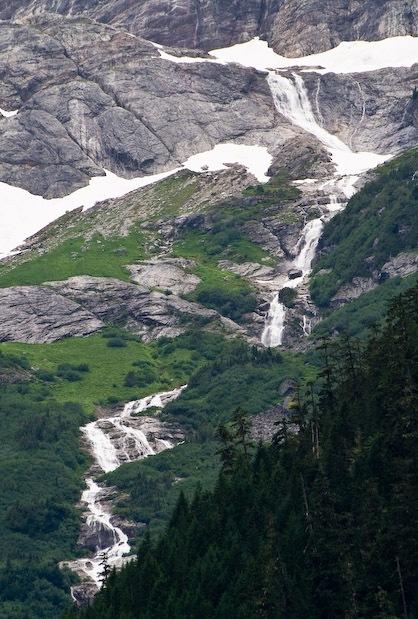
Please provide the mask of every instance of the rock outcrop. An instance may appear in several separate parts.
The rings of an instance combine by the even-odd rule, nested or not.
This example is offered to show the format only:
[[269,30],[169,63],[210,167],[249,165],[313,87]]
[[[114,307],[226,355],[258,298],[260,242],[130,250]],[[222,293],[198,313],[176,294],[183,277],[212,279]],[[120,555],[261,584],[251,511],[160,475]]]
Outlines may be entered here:
[[22,286],[0,289],[1,320],[0,325],[0,341],[18,341],[32,343],[46,343],[70,336],[83,336],[88,335],[102,328],[104,324],[99,318],[76,302],[61,295],[46,287],[40,286]]
[[67,15],[83,15],[127,30],[136,35],[170,46],[209,49],[226,46],[258,36],[265,37],[278,53],[291,56],[298,56],[326,50],[337,45],[343,40],[374,40],[399,35],[418,35],[418,7],[414,0],[319,0],[146,0],[140,3],[133,1],[111,0],[10,0],[0,8],[0,19],[9,19],[42,14],[49,11]]
[[146,341],[163,336],[175,336],[181,333],[192,324],[215,324],[228,333],[238,333],[242,329],[234,322],[199,304],[187,301],[175,295],[169,295],[114,279],[83,276],[74,277],[62,282],[53,282],[40,286],[27,286],[0,289],[0,302],[2,309],[2,320],[0,326],[0,341],[17,341],[33,343],[51,342],[70,336],[85,336],[101,329],[107,324],[125,327]]
[[418,75],[418,57],[417,64],[409,68],[388,69],[351,75],[330,73],[322,75],[311,73],[304,73],[304,81],[309,91],[313,110],[323,126],[330,132],[337,135],[354,150],[395,154],[418,143],[418,114],[414,113],[415,108],[413,94]]
[[378,281],[384,281],[389,278],[398,277],[406,277],[418,270],[418,253],[414,253],[402,252],[384,264],[377,276]]
[[406,277],[418,271],[418,254],[414,253],[402,252],[385,263],[380,270],[375,271],[372,277],[354,277],[351,282],[341,287],[337,293],[331,300],[331,307],[339,307],[355,299],[377,287],[386,280],[397,277]]
[[127,267],[131,274],[131,279],[138,284],[153,289],[157,288],[163,291],[168,291],[172,294],[180,295],[184,295],[193,291],[201,281],[200,278],[188,271],[196,265],[192,260],[188,260],[181,258],[170,258],[160,259],[156,258],[137,265],[131,265]]
[[[276,112],[265,74],[237,65],[223,65],[209,62],[177,63],[161,58],[158,49],[148,41],[124,32],[122,15],[129,14],[129,26],[133,28],[145,10],[155,17],[161,5],[155,1],[140,4],[112,2],[105,13],[95,14],[104,3],[71,3],[71,19],[45,13],[45,8],[56,10],[56,3],[49,7],[36,1],[27,6],[23,2],[16,11],[3,12],[3,16],[22,18],[26,12],[33,17],[18,23],[0,22],[0,108],[20,111],[16,116],[0,119],[0,180],[48,198],[63,196],[87,184],[92,177],[103,175],[108,170],[126,178],[150,174],[176,168],[190,156],[210,149],[222,142],[237,142],[267,146],[274,157],[272,172],[285,169],[294,178],[316,177],[330,167],[330,156],[313,136],[297,128]],[[306,85],[326,127],[355,148],[394,153],[418,141],[414,112],[406,113],[417,68],[389,70],[352,76],[304,74]],[[219,18],[234,15],[234,26],[224,26],[234,40],[234,29],[243,39],[254,35],[260,26],[260,1],[244,2],[209,9]],[[297,9],[291,1],[278,7],[277,16],[298,10],[302,16],[295,18],[294,28],[300,28],[319,11],[321,20],[328,12],[316,8],[317,0],[310,0]],[[116,14],[113,26],[74,17],[79,9],[80,15],[112,21],[111,14]],[[272,11],[269,28],[282,27],[282,18],[277,17],[272,2],[267,12]],[[166,16],[169,20],[189,9],[185,0]],[[208,29],[212,47],[219,31]],[[168,22],[168,34],[175,38],[175,26]],[[333,15],[345,15],[344,7],[330,11]],[[154,34],[145,28],[141,35],[154,39]],[[61,2],[59,12],[67,13],[66,2]],[[202,16],[201,24],[212,23],[212,18]],[[329,42],[338,43],[338,36],[334,33]],[[191,43],[205,47],[205,40]],[[159,32],[165,28],[157,18]],[[312,46],[321,39],[315,36]],[[169,44],[180,44],[174,38]],[[327,22],[330,33],[334,26]],[[192,16],[196,14],[194,2]]]
[[210,149],[218,143],[238,140],[269,145],[282,144],[299,132],[290,130],[283,137],[270,135],[278,123],[265,75],[254,70],[209,63],[177,64],[160,58],[158,51],[151,43],[85,20],[66,20],[57,18],[30,25],[0,23],[0,108],[19,111],[18,115],[8,118],[0,117],[0,180],[48,197],[60,197],[88,183],[91,177],[104,174],[104,168],[127,178],[176,168],[190,156]]

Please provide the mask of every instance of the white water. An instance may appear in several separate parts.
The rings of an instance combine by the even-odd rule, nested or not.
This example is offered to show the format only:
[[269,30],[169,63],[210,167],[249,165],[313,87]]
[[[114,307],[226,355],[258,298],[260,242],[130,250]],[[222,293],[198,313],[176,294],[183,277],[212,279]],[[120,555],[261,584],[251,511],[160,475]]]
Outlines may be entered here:
[[[323,53],[300,58],[286,58],[275,53],[266,42],[256,38],[246,43],[211,51],[212,59],[171,56],[162,50],[160,45],[154,44],[162,58],[176,63],[199,62],[212,62],[226,64],[235,62],[262,70],[283,69],[297,66],[321,73],[332,71],[336,73],[351,73],[371,71],[387,67],[409,67],[418,61],[418,38],[406,36],[371,42],[362,41],[344,42],[337,47]],[[0,259],[8,255],[26,239],[68,211],[83,206],[87,208],[100,201],[121,196],[132,190],[142,187],[176,172],[178,169],[160,174],[128,180],[107,172],[106,176],[92,179],[89,185],[61,199],[48,200],[19,188],[0,182]],[[225,144],[216,146],[212,151],[192,157],[182,165],[187,168],[200,171],[205,165],[211,170],[223,169],[225,163],[240,163],[247,166],[250,171],[255,174],[260,182],[267,181],[268,151],[258,146]],[[356,175],[378,164],[378,160],[370,162],[372,153],[354,154],[337,138],[328,133],[317,123],[310,107],[305,104],[303,92],[299,92],[302,101],[295,100],[296,107],[292,108],[296,115],[293,119],[289,116],[290,120],[315,135],[333,151],[333,158],[340,170],[346,170],[349,165],[356,169],[351,174]],[[9,111],[0,109],[0,117],[7,119],[17,114],[19,110]],[[269,80],[278,81],[279,77],[270,72]],[[352,183],[348,178],[347,191],[353,192]],[[297,108],[301,102],[305,114],[300,114]],[[361,159],[363,169],[358,171]],[[320,86],[318,82],[318,97]]]
[[378,165],[388,159],[388,156],[367,152],[353,152],[350,147],[336,136],[330,133],[317,122],[302,77],[296,73],[292,73],[292,79],[279,74],[269,73],[268,81],[277,110],[295,125],[314,135],[329,151],[336,166],[336,174],[343,176],[356,176]]
[[[90,446],[95,463],[104,472],[110,472],[119,467],[122,463],[137,460],[173,447],[167,440],[159,439],[154,439],[159,449],[153,450],[144,432],[131,426],[132,415],[154,407],[162,408],[178,397],[185,388],[184,386],[172,391],[159,393],[128,403],[120,414],[103,420],[99,420],[88,424],[81,429],[85,435]],[[90,532],[98,534],[99,544],[93,557],[76,560],[68,563],[69,567],[77,572],[81,572],[99,588],[102,582],[103,556],[110,567],[120,567],[123,563],[130,551],[127,535],[118,527],[112,524],[112,515],[108,509],[103,503],[106,493],[105,489],[99,486],[92,475],[86,478],[86,490],[82,493],[81,502],[86,508],[88,514],[86,522]],[[100,541],[100,532],[106,533],[105,538],[112,537],[112,545]]]
[[284,330],[285,326],[286,308],[280,301],[279,295],[281,290],[285,288],[290,288],[294,289],[301,285],[307,275],[309,275],[316,250],[323,228],[323,221],[321,217],[310,221],[305,225],[298,243],[295,248],[296,257],[290,268],[301,270],[302,276],[291,279],[287,278],[280,287],[278,292],[273,299],[267,316],[266,323],[262,336],[262,344],[267,347],[276,347],[282,344]]
[[[293,252],[295,257],[290,267],[301,271],[302,275],[294,279],[287,278],[280,284],[278,292],[272,300],[261,339],[265,347],[276,347],[282,345],[286,319],[286,308],[280,301],[279,295],[283,288],[298,288],[310,273],[312,264],[325,221],[332,217],[341,207],[338,203],[338,195],[342,194],[348,199],[354,194],[356,183],[362,173],[386,161],[391,156],[365,152],[353,152],[349,146],[323,128],[316,120],[302,77],[294,73],[291,78],[270,72],[267,78],[277,110],[295,125],[314,135],[330,152],[335,168],[334,177],[317,185],[318,190],[329,192],[329,202],[321,217],[307,223]],[[307,336],[310,331],[306,317],[304,317],[303,331]]]

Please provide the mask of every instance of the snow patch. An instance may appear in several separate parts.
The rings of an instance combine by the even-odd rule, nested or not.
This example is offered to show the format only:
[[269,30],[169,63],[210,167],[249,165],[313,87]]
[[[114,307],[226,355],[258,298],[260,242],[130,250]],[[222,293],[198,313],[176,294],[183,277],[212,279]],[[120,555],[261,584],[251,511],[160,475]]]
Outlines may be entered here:
[[179,170],[177,169],[154,175],[131,179],[124,179],[106,170],[106,176],[92,178],[88,186],[82,188],[62,198],[52,199],[46,199],[41,196],[35,195],[23,189],[9,185],[5,183],[0,183],[0,258],[3,258],[11,253],[13,249],[20,245],[28,238],[56,219],[68,212],[80,207],[89,208],[98,202],[108,199],[120,197],[132,191],[163,179]]
[[14,249],[23,243],[23,241],[66,213],[80,207],[87,209],[104,200],[121,197],[130,192],[154,183],[174,174],[183,168],[198,172],[206,170],[215,171],[225,169],[227,164],[242,164],[261,182],[268,182],[267,172],[272,162],[272,157],[265,147],[231,144],[216,145],[212,150],[191,157],[180,167],[163,173],[131,179],[124,179],[106,170],[106,176],[92,178],[88,185],[62,198],[48,199],[33,194],[23,189],[0,182],[0,259],[12,254]]
[[214,171],[227,168],[226,164],[232,164],[236,163],[244,166],[256,177],[259,182],[266,182],[270,179],[267,175],[268,170],[271,165],[273,158],[265,147],[229,143],[225,144],[216,145],[213,149],[190,157],[183,165],[188,169],[197,172],[205,170]]
[[2,116],[7,118],[15,116],[18,112],[20,110],[8,111],[4,110],[0,108],[0,116]]
[[385,68],[410,67],[418,62],[418,37],[406,36],[400,36],[372,42],[362,41],[343,42],[338,46],[328,51],[299,58],[288,58],[275,53],[268,45],[266,41],[262,41],[257,37],[246,43],[238,44],[228,48],[217,49],[210,52],[211,56],[224,63],[230,63],[235,62],[247,67],[251,67],[261,70],[284,69],[296,67],[309,68],[319,73],[359,73],[373,71]]

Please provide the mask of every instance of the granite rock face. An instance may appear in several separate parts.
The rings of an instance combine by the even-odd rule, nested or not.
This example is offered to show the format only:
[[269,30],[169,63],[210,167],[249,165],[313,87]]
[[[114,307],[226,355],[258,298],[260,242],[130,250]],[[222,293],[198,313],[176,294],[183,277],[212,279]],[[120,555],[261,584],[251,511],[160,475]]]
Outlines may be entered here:
[[9,0],[0,10],[0,19],[22,18],[51,11],[65,15],[81,15],[123,28],[132,33],[165,45],[194,48],[211,49],[245,41],[255,36],[266,38],[276,51],[285,55],[298,56],[325,50],[335,46],[343,40],[374,40],[399,35],[418,34],[418,8],[416,0],[295,0],[145,0],[139,3],[135,0],[33,0]]
[[[233,142],[266,146],[273,156],[272,173],[285,169],[293,178],[316,177],[330,167],[330,156],[316,138],[293,125],[276,111],[264,73],[232,64],[226,66],[210,62],[177,63],[161,58],[158,49],[150,42],[119,29],[124,27],[120,19],[125,10],[136,15],[128,22],[133,25],[147,4],[111,2],[106,18],[89,10],[99,9],[99,3],[59,3],[63,13],[71,10],[71,19],[45,13],[42,2],[19,5],[32,16],[18,23],[0,22],[0,108],[20,111],[16,116],[0,119],[0,180],[48,198],[60,197],[86,185],[92,177],[103,175],[107,170],[127,178],[176,169],[191,155],[209,150],[219,143]],[[410,103],[417,67],[410,69],[385,70],[352,76],[344,75],[304,73],[304,78],[313,106],[325,127],[356,149],[396,153],[418,141],[416,114]],[[245,39],[253,27],[245,26],[253,13],[256,6],[226,2],[224,7],[216,6],[217,15],[235,15],[234,27]],[[108,19],[118,8],[121,13],[112,26],[74,16],[88,7],[87,17]],[[153,2],[148,6],[154,17],[158,12],[158,3]],[[310,15],[310,2],[304,2],[304,19]],[[10,12],[1,14],[23,19],[24,13]],[[280,10],[288,10],[292,3],[284,3]],[[167,17],[180,10],[180,2]],[[142,35],[156,38],[145,30]],[[238,17],[245,14],[243,23]]]
[[0,289],[0,302],[2,309],[2,320],[0,326],[0,341],[18,341],[32,343],[52,342],[69,336],[85,336],[101,329],[107,324],[125,327],[146,341],[162,336],[177,336],[197,320],[202,325],[214,323],[227,333],[238,333],[242,330],[237,324],[214,311],[192,302],[187,301],[175,295],[169,295],[114,279],[83,276],[74,277],[62,282],[53,282],[40,286],[25,286]]
[[137,265],[128,266],[131,276],[132,281],[152,289],[157,288],[164,291],[168,291],[172,294],[183,295],[187,294],[193,291],[201,281],[200,278],[193,274],[188,272],[195,264],[192,260],[188,260],[181,258],[168,258],[164,259],[153,259]]
[[282,144],[299,131],[290,131],[282,138],[270,134],[276,127],[277,119],[267,83],[262,73],[234,65],[226,66],[210,63],[178,64],[160,58],[158,51],[151,43],[92,22],[55,18],[40,20],[30,25],[0,23],[0,108],[20,111],[11,118],[0,117],[0,180],[48,197],[59,197],[87,184],[91,177],[104,174],[104,168],[127,178],[176,168],[191,155],[210,149],[218,143],[241,140],[247,143]]
[[0,289],[1,320],[0,325],[0,341],[21,341],[29,343],[48,343],[69,336],[83,336],[88,335],[102,328],[104,324],[101,320],[75,302],[60,295],[45,287],[37,286],[22,286],[10,288]]
[[310,95],[311,103],[317,118],[329,132],[337,135],[354,150],[385,153],[396,153],[418,143],[418,118],[416,101],[413,93],[418,77],[418,57],[417,64],[410,68],[384,69],[372,72],[349,75],[329,73],[324,75],[305,73],[304,80]]

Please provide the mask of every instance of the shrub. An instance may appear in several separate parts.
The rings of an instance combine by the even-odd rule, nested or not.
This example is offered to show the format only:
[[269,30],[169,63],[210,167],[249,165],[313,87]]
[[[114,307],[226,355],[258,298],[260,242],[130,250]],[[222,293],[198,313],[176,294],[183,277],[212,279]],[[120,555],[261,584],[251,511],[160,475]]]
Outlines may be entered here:
[[78,367],[71,364],[60,364],[57,369],[57,376],[63,379],[71,382],[75,382],[81,380],[82,378],[79,371],[78,372]]
[[43,381],[48,382],[54,382],[55,380],[55,375],[53,372],[45,370],[39,370],[37,374],[38,378]]
[[208,308],[217,310],[219,313],[236,321],[240,320],[244,314],[255,311],[257,305],[257,301],[255,295],[249,291],[241,290],[227,290],[214,287],[202,289],[197,295],[197,301]]
[[122,348],[127,346],[126,342],[123,338],[119,337],[112,337],[108,339],[107,343],[107,347],[114,348]]
[[287,308],[291,308],[294,307],[297,296],[297,292],[296,289],[286,287],[279,291],[279,298],[280,302],[286,306]]

